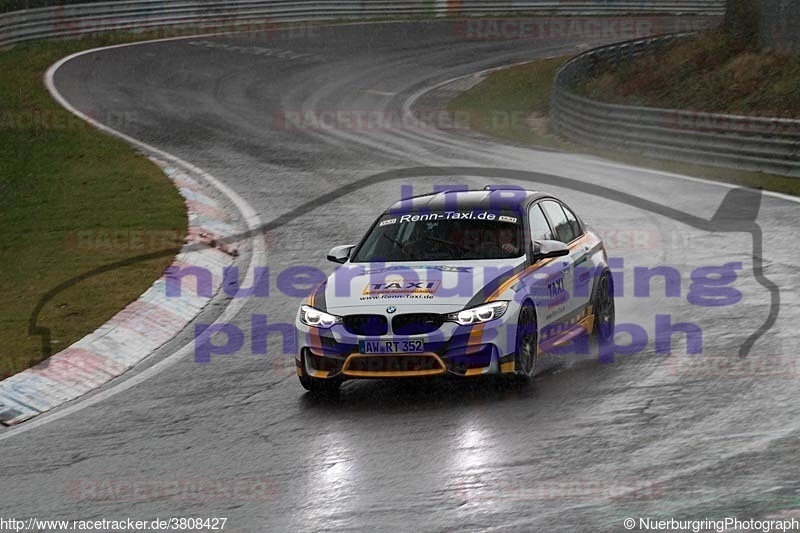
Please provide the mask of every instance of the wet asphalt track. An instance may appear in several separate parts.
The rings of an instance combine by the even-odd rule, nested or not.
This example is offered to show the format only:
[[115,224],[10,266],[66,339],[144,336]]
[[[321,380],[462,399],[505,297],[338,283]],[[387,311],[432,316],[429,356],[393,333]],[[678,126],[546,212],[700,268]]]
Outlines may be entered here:
[[[3,430],[0,515],[68,519],[145,519],[187,516],[228,518],[226,531],[622,531],[624,517],[690,518],[765,517],[800,507],[800,411],[796,341],[791,337],[798,320],[796,248],[797,203],[764,196],[757,221],[763,231],[764,274],[782,289],[778,323],[755,343],[745,364],[737,358],[741,345],[770,315],[770,293],[753,276],[753,237],[746,233],[707,233],[654,212],[551,183],[540,187],[564,197],[598,230],[647,232],[649,245],[637,248],[612,241],[611,256],[624,258],[625,296],[617,302],[617,322],[641,325],[651,338],[647,349],[602,365],[592,356],[558,365],[521,389],[498,382],[363,382],[346,384],[338,401],[320,401],[304,394],[295,377],[291,355],[282,356],[278,338],[271,338],[268,357],[249,353],[250,315],[261,312],[272,322],[292,322],[300,299],[280,294],[273,278],[286,267],[304,265],[333,269],[323,256],[332,245],[355,241],[382,208],[398,198],[403,184],[425,193],[436,184],[481,185],[509,180],[459,176],[399,180],[365,187],[323,206],[269,233],[268,265],[273,273],[271,297],[250,300],[234,322],[248,335],[244,349],[201,366],[188,358],[136,386],[72,414],[15,436]],[[463,166],[527,170],[601,185],[710,220],[728,189],[584,157],[510,146],[468,135],[433,132],[298,132],[273,129],[275,111],[303,109],[398,109],[413,95],[444,80],[502,64],[574,50],[574,42],[465,42],[447,22],[325,27],[309,37],[263,39],[205,38],[138,45],[86,55],[68,63],[56,74],[56,86],[73,105],[98,117],[128,117],[113,127],[194,163],[228,184],[257,209],[265,222],[357,179],[387,170],[420,166]],[[734,287],[744,295],[737,305],[704,308],[687,302],[692,270],[742,261]],[[703,357],[724,363],[700,373],[685,363],[686,342],[676,334],[672,356],[656,355],[652,340],[656,313],[699,325],[703,332]],[[663,284],[654,281],[652,297],[633,297],[633,268],[667,265],[682,272],[681,297],[665,297]],[[157,361],[191,338],[191,330],[151,359]],[[158,486],[181,486],[179,495],[160,495]],[[766,365],[780,356],[778,372],[751,370]],[[225,303],[221,299],[202,319],[208,323]],[[238,491],[208,490],[208,485],[229,486],[239,481]],[[135,480],[143,493],[124,492]],[[207,488],[195,493],[190,483],[199,481]],[[274,50],[255,55],[251,45]]]

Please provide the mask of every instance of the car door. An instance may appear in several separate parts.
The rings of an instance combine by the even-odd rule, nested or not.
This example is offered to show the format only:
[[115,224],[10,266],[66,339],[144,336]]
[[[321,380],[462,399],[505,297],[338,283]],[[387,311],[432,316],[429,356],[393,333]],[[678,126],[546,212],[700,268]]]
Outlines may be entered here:
[[[572,283],[572,259],[569,255],[544,261],[540,268],[535,269],[533,282],[536,286],[537,302],[537,316],[541,328],[560,322],[566,317],[572,307],[570,292]],[[559,204],[553,201],[547,200],[532,205],[528,212],[531,231],[531,238],[536,241],[547,240],[562,240],[557,233],[558,228],[557,224],[566,222],[566,215],[561,210],[561,216],[564,220],[556,216],[558,212],[555,208],[561,209]],[[552,216],[547,216],[547,210],[554,211]]]
[[[566,321],[575,316],[585,304],[585,299],[575,295],[574,279],[576,262],[584,260],[580,253],[576,252],[578,241],[583,233],[570,220],[561,203],[555,200],[547,199],[538,202],[553,232],[553,239],[566,243],[570,248],[570,255],[558,258],[552,265],[558,264],[557,271],[553,266],[549,269],[552,273],[552,279],[548,279],[548,288],[553,300],[546,313],[552,317],[548,322]],[[573,219],[575,214],[570,213]]]
[[560,204],[567,218],[568,224],[572,230],[571,235],[572,240],[569,244],[570,248],[570,256],[572,260],[573,278],[571,290],[572,302],[571,312],[575,313],[582,310],[589,302],[591,297],[592,283],[594,275],[590,267],[589,257],[591,252],[591,247],[585,238],[585,231],[576,215],[569,207],[562,203]]

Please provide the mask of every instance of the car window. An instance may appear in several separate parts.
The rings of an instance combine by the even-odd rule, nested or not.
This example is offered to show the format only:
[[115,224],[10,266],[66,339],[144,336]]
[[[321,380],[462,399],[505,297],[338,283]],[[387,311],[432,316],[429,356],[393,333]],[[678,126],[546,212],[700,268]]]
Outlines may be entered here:
[[541,210],[540,206],[537,204],[531,207],[529,215],[531,234],[532,240],[553,240],[553,233],[544,215]]
[[567,218],[569,224],[572,230],[573,235],[573,239],[577,238],[583,235],[583,231],[579,221],[574,213],[567,207],[562,204],[561,206],[563,209]]
[[570,225],[566,215],[560,204],[554,201],[542,201],[541,206],[555,230],[556,234],[558,240],[567,244],[572,241],[575,237],[573,229]]
[[510,211],[494,212],[479,209],[471,211],[446,211],[395,213],[383,215],[351,258],[351,262],[377,262],[464,260],[507,259],[524,255],[522,218],[519,213]]

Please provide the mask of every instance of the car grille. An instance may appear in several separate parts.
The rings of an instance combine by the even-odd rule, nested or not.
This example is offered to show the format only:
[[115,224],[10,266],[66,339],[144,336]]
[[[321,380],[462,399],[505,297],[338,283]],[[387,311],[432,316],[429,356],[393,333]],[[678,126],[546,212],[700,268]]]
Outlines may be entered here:
[[343,318],[343,325],[346,331],[354,335],[371,336],[376,336],[388,334],[388,322],[385,316],[379,315],[372,315],[366,314],[364,315],[348,315]]
[[390,354],[386,355],[351,355],[347,360],[342,370],[345,375],[361,377],[378,377],[407,375],[412,376],[437,375],[445,372],[445,367],[439,358],[431,354]]
[[393,317],[392,322],[392,328],[394,333],[398,335],[410,335],[430,333],[437,330],[444,323],[445,319],[444,315],[429,313],[413,313],[409,314],[403,314]]

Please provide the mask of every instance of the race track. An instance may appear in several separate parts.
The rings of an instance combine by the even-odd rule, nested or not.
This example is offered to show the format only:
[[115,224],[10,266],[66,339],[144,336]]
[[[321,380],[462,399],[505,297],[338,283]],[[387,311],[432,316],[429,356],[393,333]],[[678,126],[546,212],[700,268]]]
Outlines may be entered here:
[[[491,178],[454,172],[369,184],[288,220],[266,234],[266,262],[272,276],[270,297],[248,299],[232,322],[245,333],[245,345],[233,355],[213,355],[207,365],[186,357],[118,392],[60,416],[64,408],[0,433],[3,458],[0,513],[6,516],[76,519],[227,517],[226,531],[623,531],[624,518],[764,518],[800,508],[800,407],[796,341],[790,338],[800,320],[796,247],[797,203],[765,194],[756,220],[762,236],[742,231],[704,231],[686,222],[711,219],[731,188],[583,156],[507,145],[468,133],[416,129],[371,131],[276,128],[283,112],[302,110],[401,110],[445,97],[425,90],[449,80],[500,65],[573,52],[577,43],[569,40],[499,41],[465,40],[449,21],[329,26],[295,36],[192,38],[121,47],[78,56],[56,71],[55,86],[73,106],[95,117],[126,117],[111,127],[190,162],[224,182],[254,207],[265,223],[355,181],[382,172],[412,167],[482,167]],[[345,384],[338,400],[319,400],[303,393],[294,372],[293,354],[284,354],[278,334],[269,336],[268,355],[251,353],[251,316],[266,315],[269,323],[292,323],[301,298],[285,294],[275,282],[279,272],[298,265],[333,270],[323,256],[334,245],[357,241],[377,214],[411,187],[418,194],[440,185],[482,187],[488,183],[515,183],[554,192],[576,208],[588,223],[607,234],[612,257],[623,259],[624,294],[617,302],[617,323],[639,325],[647,334],[647,347],[604,364],[596,356],[572,357],[520,389],[498,381],[411,383],[372,381]],[[736,304],[713,307],[690,302],[692,275],[698,268],[742,263],[732,286],[742,294]],[[687,357],[685,335],[674,334],[671,355],[655,353],[656,315],[702,329],[702,366]],[[634,268],[670,267],[681,273],[679,296],[666,296],[664,282],[654,278],[650,296],[636,295]],[[190,329],[122,380],[131,380],[193,338]],[[766,277],[780,288],[780,307],[754,273],[754,248]],[[777,311],[777,322],[755,341],[746,358],[739,358],[743,344]],[[221,297],[198,321],[212,322],[229,302]],[[499,168],[530,172],[533,184],[509,178]],[[598,196],[579,183],[616,190],[620,198]],[[734,208],[745,214],[759,197],[746,194]],[[652,210],[649,201],[686,215],[673,217]],[[223,487],[192,492],[192,482]],[[130,493],[135,481],[150,492]]]

